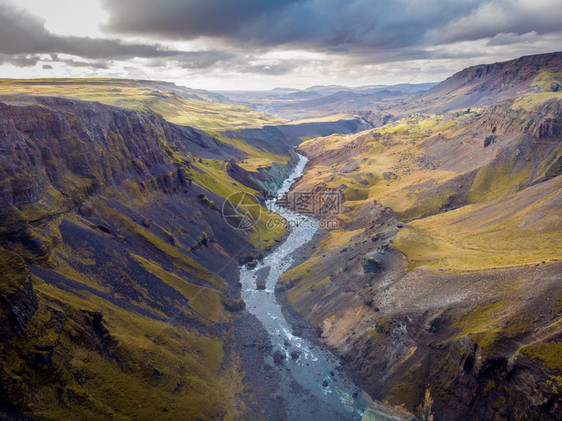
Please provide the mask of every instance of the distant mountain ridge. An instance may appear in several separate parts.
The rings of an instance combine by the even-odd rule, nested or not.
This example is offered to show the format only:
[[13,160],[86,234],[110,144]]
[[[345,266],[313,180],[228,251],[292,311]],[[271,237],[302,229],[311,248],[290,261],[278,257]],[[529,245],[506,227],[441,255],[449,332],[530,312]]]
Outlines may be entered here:
[[498,101],[529,93],[550,92],[555,92],[559,90],[562,83],[562,52],[555,52],[551,53],[527,56],[508,61],[474,66],[461,70],[417,97],[416,104],[429,103],[425,110],[435,112],[444,112],[456,109],[490,105]]
[[253,92],[229,91],[220,91],[219,94],[228,97],[231,101],[249,106],[255,109],[272,115],[295,120],[307,118],[313,118],[342,113],[354,113],[358,110],[372,110],[387,102],[399,97],[407,96],[423,92],[433,87],[436,83],[408,84],[404,83],[395,85],[372,85],[356,87],[349,87],[337,85],[315,86],[302,90],[276,89],[271,91]]

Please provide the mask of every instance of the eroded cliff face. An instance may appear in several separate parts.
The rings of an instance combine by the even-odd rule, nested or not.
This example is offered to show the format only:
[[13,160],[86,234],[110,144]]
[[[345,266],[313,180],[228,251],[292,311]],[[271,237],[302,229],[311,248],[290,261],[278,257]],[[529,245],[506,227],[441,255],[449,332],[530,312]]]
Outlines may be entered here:
[[176,177],[179,184],[185,176],[173,159],[174,153],[189,156],[223,159],[244,156],[241,152],[228,145],[223,144],[205,133],[190,128],[172,125],[153,113],[124,110],[99,104],[45,97],[36,99],[28,105],[16,105],[0,104],[2,149],[2,206],[33,204],[46,195],[48,184],[59,186],[70,196],[88,195],[101,187],[121,184],[125,180],[139,182],[152,179],[172,183],[174,179],[166,181],[166,177]]
[[0,311],[1,317],[0,336],[4,341],[25,330],[27,324],[37,309],[38,305],[37,298],[32,286],[29,272],[26,267],[24,261],[17,254],[0,249],[1,282]]
[[299,150],[310,158],[308,170],[295,187],[296,193],[324,189],[340,192],[343,202],[335,229],[325,234],[309,257],[284,275],[276,290],[291,308],[311,323],[321,341],[334,349],[365,389],[376,399],[385,400],[415,413],[431,400],[434,419],[558,419],[562,412],[560,349],[562,334],[560,326],[562,291],[559,247],[562,180],[558,172],[560,155],[560,101],[550,101],[529,110],[516,109],[510,101],[476,112],[456,112],[443,117],[414,116],[388,126],[354,135],[314,139],[303,143]]
[[442,82],[417,97],[410,106],[420,107],[418,111],[443,113],[452,110],[469,107],[482,107],[491,105],[499,101],[534,92],[555,92],[559,90],[560,82],[558,74],[562,65],[562,52],[542,54],[521,57],[510,61],[473,66],[456,73]]
[[[50,97],[4,96],[0,101],[0,253],[3,274],[9,275],[0,305],[0,356],[0,413],[32,415],[48,419],[136,418],[141,419],[225,419],[256,418],[263,413],[285,418],[283,402],[269,399],[278,387],[275,378],[261,379],[263,359],[271,349],[267,335],[254,317],[245,312],[238,277],[238,262],[260,254],[284,234],[283,227],[269,228],[265,217],[247,231],[237,229],[223,217],[221,208],[228,195],[244,191],[262,199],[283,180],[294,160],[293,146],[312,128],[292,126],[287,133],[268,126],[261,139],[259,129],[253,130],[251,144],[219,134],[214,137],[199,130],[172,124],[150,111],[127,110],[103,104]],[[246,378],[263,380],[263,390],[254,390]],[[245,347],[249,336],[260,345],[259,352]],[[313,126],[327,135],[340,126]],[[248,164],[249,156],[261,165]]]
[[[227,160],[244,158],[247,154],[196,129],[174,125],[154,114],[62,98],[5,98],[0,105],[0,252],[2,267],[0,363],[0,409],[54,419],[111,418],[120,415],[136,418],[168,418],[235,419],[253,414],[256,396],[248,392],[243,370],[253,370],[236,346],[224,347],[224,343],[236,344],[236,331],[248,323],[239,291],[237,266],[239,257],[262,250],[284,232],[268,230],[257,238],[261,225],[247,232],[234,229],[223,219],[220,208],[226,196],[235,191],[258,192],[226,174]],[[259,173],[249,173],[259,182]]]

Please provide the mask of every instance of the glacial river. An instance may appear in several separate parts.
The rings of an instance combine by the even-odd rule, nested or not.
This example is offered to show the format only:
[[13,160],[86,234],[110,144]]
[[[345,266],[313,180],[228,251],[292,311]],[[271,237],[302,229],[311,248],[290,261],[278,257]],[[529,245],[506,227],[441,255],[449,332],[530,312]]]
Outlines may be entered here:
[[[281,365],[275,365],[271,356],[269,362],[280,377],[282,388],[278,393],[286,399],[289,420],[387,420],[399,418],[388,415],[380,410],[378,404],[367,400],[361,389],[350,380],[340,368],[338,359],[326,348],[293,334],[290,326],[283,314],[274,294],[275,285],[282,274],[290,268],[294,261],[293,252],[311,240],[318,228],[318,222],[313,218],[299,214],[278,205],[277,201],[288,191],[295,180],[301,176],[308,159],[300,155],[300,159],[293,172],[283,183],[275,198],[266,202],[268,209],[281,215],[287,222],[290,231],[286,240],[271,252],[253,270],[245,266],[241,268],[242,297],[246,303],[247,311],[255,315],[270,335],[273,348],[272,354],[277,350],[284,354],[286,358]],[[266,284],[265,290],[256,290],[256,280],[265,278]],[[293,351],[299,352],[299,356],[296,360],[290,356]]]

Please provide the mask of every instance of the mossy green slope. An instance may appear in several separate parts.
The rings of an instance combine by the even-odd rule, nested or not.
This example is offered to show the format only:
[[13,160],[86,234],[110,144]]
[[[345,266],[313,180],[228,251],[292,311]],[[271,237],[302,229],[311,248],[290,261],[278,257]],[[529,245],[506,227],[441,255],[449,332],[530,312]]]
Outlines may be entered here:
[[170,122],[205,129],[212,129],[242,127],[260,127],[266,124],[275,124],[283,121],[240,105],[209,102],[215,98],[204,93],[191,94],[199,99],[189,98],[189,91],[182,94],[182,88],[165,82],[118,79],[0,79],[0,95],[56,96],[88,101],[94,101],[123,108],[138,110],[144,110],[149,109],[160,114]]
[[[29,308],[29,319],[22,318],[22,329],[13,329],[13,336],[0,338],[0,379],[0,408],[46,419],[237,419],[256,416],[251,406],[256,404],[244,381],[241,356],[223,344],[235,343],[234,321],[245,316],[236,277],[237,258],[264,248],[284,232],[267,229],[265,220],[248,232],[231,228],[222,217],[220,206],[231,193],[238,191],[259,194],[226,174],[228,151],[236,153],[236,149],[207,148],[214,141],[196,132],[177,129],[150,111],[123,110],[94,103],[75,102],[44,97],[32,105],[2,105],[0,111],[9,123],[3,143],[0,159],[1,174],[0,237],[2,269],[2,298],[20,292],[20,281],[33,279],[33,289],[2,307],[2,323],[19,308]],[[38,304],[23,305],[28,294],[35,296]],[[32,276],[23,264],[22,257],[31,266]],[[23,146],[15,146],[25,136]]]
[[[278,290],[291,306],[317,328],[323,341],[338,351],[374,396],[416,412],[428,389],[434,400],[434,410],[442,418],[491,419],[497,415],[516,418],[552,417],[559,404],[560,370],[556,360],[559,352],[560,322],[561,203],[560,136],[562,102],[558,91],[525,102],[525,106],[518,100],[535,96],[530,90],[525,97],[511,99],[488,106],[434,115],[415,113],[384,126],[352,135],[336,135],[306,140],[298,148],[311,159],[311,166],[295,187],[296,192],[326,189],[340,192],[343,200],[335,229],[325,234],[308,259],[283,275]],[[536,395],[553,405],[543,407],[534,402]]]

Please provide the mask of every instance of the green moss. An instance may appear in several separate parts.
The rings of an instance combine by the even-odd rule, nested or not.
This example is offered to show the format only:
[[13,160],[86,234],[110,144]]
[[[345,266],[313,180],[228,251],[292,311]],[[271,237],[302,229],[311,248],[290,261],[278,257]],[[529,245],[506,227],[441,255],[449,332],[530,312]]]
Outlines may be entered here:
[[0,217],[0,235],[20,232],[24,230],[28,227],[28,219],[20,210],[13,206],[10,206]]
[[138,262],[148,271],[174,288],[184,296],[189,299],[189,307],[197,312],[197,313],[214,322],[221,322],[228,320],[228,315],[223,309],[221,302],[221,295],[218,291],[211,288],[196,285],[176,275],[165,270],[157,263],[137,255],[131,254],[131,257]]
[[[82,298],[44,283],[36,284],[42,306],[29,323],[24,337],[2,342],[0,346],[0,376],[4,390],[8,390],[11,403],[26,413],[50,419],[71,420],[106,419],[202,419],[239,419],[244,406],[235,395],[242,392],[242,375],[237,361],[225,355],[222,349],[222,339],[205,336],[124,310],[96,296]],[[85,322],[84,315],[79,309],[103,312],[104,322],[112,336],[119,341],[119,346],[105,344],[103,352],[95,345],[97,340]],[[52,365],[33,363],[40,352]],[[38,351],[38,346],[51,346],[53,351]]]
[[379,319],[376,323],[376,330],[378,333],[385,334],[385,335],[389,333],[391,328],[389,319],[385,317]]
[[414,204],[405,211],[399,213],[400,219],[407,220],[415,219],[439,213],[449,204],[451,200],[457,193],[453,191],[446,191],[423,199],[415,202]]
[[398,406],[404,405],[407,411],[414,411],[422,399],[425,387],[424,383],[425,381],[423,368],[418,364],[402,373],[399,380],[393,383],[386,394],[389,403]]
[[562,342],[557,341],[555,342],[549,342],[533,345],[526,345],[520,348],[520,352],[532,359],[538,359],[544,362],[546,365],[555,370],[562,371]]
[[[151,110],[160,114],[166,119],[174,123],[196,127],[203,129],[222,129],[240,127],[261,127],[266,124],[277,124],[285,121],[254,110],[246,106],[203,101],[184,97],[152,84],[134,80],[104,79],[76,79],[8,80],[0,80],[0,94],[23,94],[57,96],[88,101],[94,101],[139,111]],[[203,92],[198,95],[207,96]]]
[[474,203],[481,203],[490,201],[507,195],[515,192],[526,186],[529,180],[532,166],[530,161],[521,171],[514,172],[514,162],[507,165],[501,166],[487,165],[479,170],[469,192],[469,198]]
[[[424,265],[452,271],[503,267],[521,264],[530,264],[559,258],[559,226],[555,206],[548,205],[559,193],[560,187],[556,180],[551,180],[489,203],[465,206],[455,210],[411,222],[408,228],[400,231],[392,246],[406,255],[410,263],[410,269]],[[523,243],[520,238],[526,238]]]
[[344,197],[346,201],[359,201],[368,199],[369,195],[369,190],[367,189],[355,188],[347,188],[344,192]]
[[22,258],[16,254],[0,247],[0,295],[6,295],[15,293],[22,288],[22,284],[28,281],[29,273],[25,264]]

